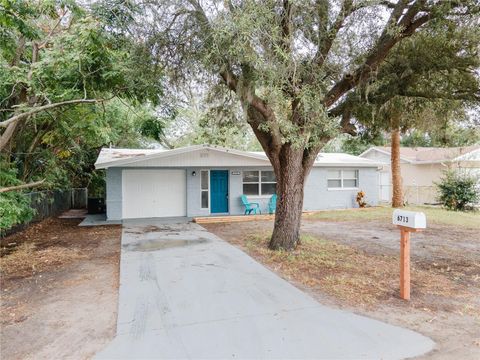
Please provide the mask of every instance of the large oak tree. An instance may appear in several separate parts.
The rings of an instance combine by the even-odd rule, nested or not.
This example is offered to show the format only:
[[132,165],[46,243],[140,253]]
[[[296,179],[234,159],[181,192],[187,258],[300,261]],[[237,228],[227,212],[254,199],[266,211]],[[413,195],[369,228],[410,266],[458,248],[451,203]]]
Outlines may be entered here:
[[150,41],[151,48],[163,62],[172,78],[179,82],[194,76],[207,82],[218,79],[237,96],[248,122],[273,166],[277,180],[278,201],[274,228],[270,244],[271,249],[293,249],[298,243],[305,182],[319,152],[326,143],[340,131],[354,134],[355,126],[349,122],[349,115],[341,118],[337,109],[342,107],[348,93],[376,76],[378,68],[397,44],[419,31],[429,22],[472,15],[476,10],[476,1],[415,0],[357,1],[351,0],[243,1],[168,0],[160,4],[145,2],[145,15],[137,29]]

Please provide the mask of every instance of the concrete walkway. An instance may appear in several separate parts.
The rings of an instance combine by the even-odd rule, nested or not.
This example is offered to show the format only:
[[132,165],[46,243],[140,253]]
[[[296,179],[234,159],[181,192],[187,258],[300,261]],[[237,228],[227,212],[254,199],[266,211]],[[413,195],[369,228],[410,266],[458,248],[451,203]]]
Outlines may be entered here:
[[168,224],[152,221],[123,223],[119,307],[117,336],[105,350],[97,355],[97,359],[136,359],[157,358],[206,359],[283,358],[294,359],[398,359],[420,355],[432,349],[434,344],[430,339],[411,331],[347,312],[326,307],[273,273],[241,251],[193,223]]

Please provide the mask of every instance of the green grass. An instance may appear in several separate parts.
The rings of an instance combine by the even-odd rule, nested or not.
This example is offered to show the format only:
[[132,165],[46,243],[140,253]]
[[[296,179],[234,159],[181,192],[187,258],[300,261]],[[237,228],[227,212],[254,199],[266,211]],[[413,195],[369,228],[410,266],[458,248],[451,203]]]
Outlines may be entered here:
[[[449,211],[438,207],[426,206],[408,206],[405,210],[424,212],[427,218],[427,223],[433,223],[447,225],[457,226],[465,228],[469,228],[480,229],[480,212],[463,212]],[[376,207],[372,208],[339,210],[329,211],[323,211],[306,216],[313,219],[336,221],[350,221],[373,220],[391,220],[393,209],[389,207]]]

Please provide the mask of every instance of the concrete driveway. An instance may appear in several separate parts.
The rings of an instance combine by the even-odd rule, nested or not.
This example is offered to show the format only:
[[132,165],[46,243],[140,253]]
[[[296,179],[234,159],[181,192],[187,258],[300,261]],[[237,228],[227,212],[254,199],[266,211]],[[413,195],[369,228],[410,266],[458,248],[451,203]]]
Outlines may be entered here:
[[167,223],[153,220],[148,222],[131,222],[123,225],[119,304],[117,336],[107,348],[97,355],[97,359],[179,358],[184,359],[213,358],[222,359],[233,358],[397,359],[420,355],[432,349],[434,344],[430,339],[414,332],[351,313],[323,306],[306,294],[282,279],[241,251],[194,223]]

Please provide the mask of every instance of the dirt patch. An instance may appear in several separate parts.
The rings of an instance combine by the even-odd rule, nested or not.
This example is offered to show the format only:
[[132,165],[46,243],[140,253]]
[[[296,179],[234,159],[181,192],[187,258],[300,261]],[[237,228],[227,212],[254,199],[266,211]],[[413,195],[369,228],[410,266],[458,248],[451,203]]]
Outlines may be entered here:
[[37,273],[43,272],[86,257],[77,248],[69,249],[64,247],[56,246],[49,248],[37,250],[35,243],[24,243],[19,246],[7,256],[4,256],[0,262],[2,276],[7,279],[11,280],[15,278],[21,278],[31,276]]
[[2,286],[1,311],[0,320],[2,328],[1,345],[3,359],[43,359],[64,358],[87,359],[106,346],[115,334],[117,305],[121,226],[78,227],[79,220],[52,218],[33,225],[24,231],[2,239],[2,257],[0,261]]
[[478,230],[434,224],[424,233],[412,235],[412,302],[402,301],[398,295],[399,267],[398,263],[399,241],[398,229],[375,219],[367,222],[328,221],[311,219],[302,223],[302,244],[293,252],[273,252],[266,247],[273,225],[271,221],[229,224],[209,224],[204,227],[242,249],[289,281],[316,297],[320,302],[346,309],[398,325],[411,328],[433,338],[437,343],[436,350],[424,358],[449,359],[454,353],[456,358],[469,359],[480,359],[480,248]]

